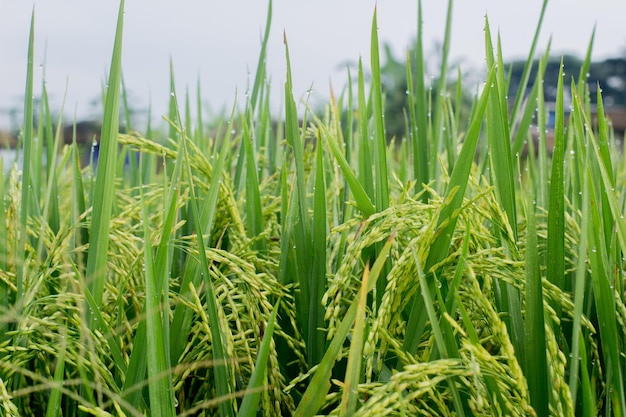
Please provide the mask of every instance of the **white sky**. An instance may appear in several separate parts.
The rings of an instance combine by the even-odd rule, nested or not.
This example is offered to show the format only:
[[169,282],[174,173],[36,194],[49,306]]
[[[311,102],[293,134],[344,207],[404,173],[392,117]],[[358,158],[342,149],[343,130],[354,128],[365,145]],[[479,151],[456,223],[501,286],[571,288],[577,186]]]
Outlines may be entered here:
[[[126,0],[123,54],[123,73],[134,107],[144,110],[151,101],[154,115],[165,113],[168,99],[170,55],[174,63],[177,90],[180,96],[188,86],[195,97],[196,81],[200,78],[204,101],[217,110],[232,105],[237,88],[241,103],[248,80],[248,71],[254,72],[260,48],[260,40],[266,17],[266,2],[259,0]],[[328,97],[329,79],[338,91],[345,82],[345,63],[363,57],[365,66],[369,67],[370,29],[375,0],[274,0],[274,12],[268,54],[268,69],[272,80],[274,108],[280,106],[285,75],[285,57],[282,35],[285,30],[289,42],[296,97],[302,97],[313,83],[314,97]],[[70,118],[76,109],[79,118],[97,115],[98,108],[90,104],[99,94],[110,60],[118,8],[117,1],[43,0],[35,2],[35,62],[39,65],[45,61],[47,85],[53,108],[59,108],[68,82],[66,113]],[[462,60],[461,68],[465,71],[481,69],[484,61],[484,16],[488,13],[493,35],[500,29],[505,59],[524,58],[529,49],[542,4],[541,0],[458,0],[454,3],[451,60]],[[626,48],[626,0],[551,0],[548,6],[539,44],[539,52],[543,50],[552,35],[552,50],[557,53],[569,52],[583,56],[593,29],[597,24],[594,59],[623,55]],[[0,128],[9,126],[9,108],[21,107],[24,88],[28,32],[33,3],[25,0],[0,0]],[[381,42],[389,42],[399,58],[416,34],[417,20],[417,2],[406,0],[378,0],[378,25]],[[434,42],[443,38],[447,2],[443,0],[423,0],[424,28],[426,57],[435,55]],[[40,94],[43,71],[36,70],[36,95]]]

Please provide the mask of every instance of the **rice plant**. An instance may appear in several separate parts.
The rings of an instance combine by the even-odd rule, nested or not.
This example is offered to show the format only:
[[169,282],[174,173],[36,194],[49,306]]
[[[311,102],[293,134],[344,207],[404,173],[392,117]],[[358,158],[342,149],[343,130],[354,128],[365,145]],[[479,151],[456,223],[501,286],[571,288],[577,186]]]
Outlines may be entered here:
[[[0,412],[7,416],[131,416],[500,415],[625,415],[626,317],[623,255],[626,251],[623,160],[599,93],[594,117],[583,70],[576,77],[563,69],[558,85],[554,147],[547,146],[543,76],[549,47],[533,80],[529,76],[548,0],[544,0],[520,89],[511,95],[500,42],[485,19],[485,74],[466,121],[450,99],[446,80],[452,5],[450,0],[437,96],[433,98],[424,81],[420,3],[416,56],[407,55],[406,137],[389,143],[386,133],[376,10],[372,16],[370,68],[362,62],[343,90],[333,91],[324,112],[313,112],[294,96],[287,34],[285,40],[284,115],[273,114],[264,60],[273,11],[270,1],[254,82],[244,101],[212,132],[203,118],[198,84],[196,110],[189,94],[178,94],[171,64],[170,105],[163,141],[152,129],[119,133],[120,103],[130,126],[127,98],[121,72],[125,4],[121,0],[113,48],[98,159],[86,164],[79,143],[62,146],[43,92],[39,127],[33,126],[33,48],[36,29],[34,13],[30,29],[21,148],[25,163],[0,172],[0,199],[5,215],[0,231]],[[539,135],[535,141],[530,127],[536,107]],[[573,98],[566,122],[566,91]],[[583,68],[589,67],[593,36]]]

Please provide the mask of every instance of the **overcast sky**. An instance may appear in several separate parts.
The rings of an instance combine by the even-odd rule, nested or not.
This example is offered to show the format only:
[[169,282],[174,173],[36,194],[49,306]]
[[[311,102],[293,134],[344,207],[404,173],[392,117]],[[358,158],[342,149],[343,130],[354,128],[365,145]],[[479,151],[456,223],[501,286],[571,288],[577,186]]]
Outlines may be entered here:
[[[177,89],[180,95],[188,86],[195,95],[196,82],[200,78],[204,101],[216,111],[232,105],[237,89],[241,98],[248,83],[249,72],[254,74],[268,5],[262,0],[126,0],[123,54],[123,74],[135,108],[141,109],[152,103],[153,113],[160,115],[166,111],[169,83],[169,58],[173,59]],[[70,117],[76,111],[79,118],[97,116],[99,108],[91,104],[98,97],[111,56],[118,6],[115,1],[51,0],[32,2],[24,0],[0,0],[0,127],[8,127],[10,108],[22,107],[29,25],[34,3],[35,15],[35,61],[37,65],[45,63],[47,86],[54,108],[59,108],[68,82],[66,112]],[[295,96],[302,97],[312,84],[314,97],[327,97],[331,80],[336,90],[344,86],[347,62],[356,62],[361,55],[368,67],[371,22],[375,0],[274,0],[274,11],[268,53],[268,69],[273,85],[275,108],[280,105],[285,73],[283,30],[287,35],[291,56]],[[454,5],[451,58],[462,62],[461,69],[466,71],[482,69],[484,62],[484,15],[488,14],[493,34],[500,30],[505,59],[523,58],[529,49],[541,8],[542,0],[457,0]],[[588,44],[593,28],[597,24],[594,59],[623,55],[626,48],[626,0],[553,0],[549,3],[539,43],[539,52],[544,49],[551,35],[554,53],[574,53],[582,57]],[[416,34],[417,20],[417,2],[406,0],[378,0],[378,23],[380,40],[391,44],[397,56],[401,57]],[[424,28],[426,59],[437,54],[434,45],[443,38],[447,2],[443,0],[423,0]],[[36,95],[40,95],[43,72],[40,67],[36,71]]]

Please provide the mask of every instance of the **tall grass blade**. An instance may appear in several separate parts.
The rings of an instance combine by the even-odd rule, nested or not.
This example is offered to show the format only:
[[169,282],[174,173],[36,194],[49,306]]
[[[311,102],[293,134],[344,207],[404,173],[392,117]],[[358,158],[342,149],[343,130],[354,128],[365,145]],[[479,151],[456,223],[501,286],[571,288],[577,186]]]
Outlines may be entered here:
[[[216,161],[213,168],[208,191],[203,203],[202,223],[205,227],[204,231],[207,241],[211,240],[216,212],[220,186],[223,172],[226,168],[226,162],[232,148],[232,132],[227,129]],[[185,335],[189,333],[192,323],[192,312],[184,303],[176,305],[171,327],[172,331],[171,338],[171,358],[176,364],[186,345]],[[168,216],[163,226],[174,226],[176,212],[177,197],[180,193],[179,179],[182,172],[183,156],[178,155],[171,180],[168,198],[169,203]],[[198,279],[200,271],[195,268],[187,268],[184,273],[180,288],[180,295],[187,298],[189,294],[189,286],[192,282],[199,285]],[[158,259],[163,263],[168,250],[168,245],[164,240],[167,235],[164,235],[159,248]],[[236,105],[233,105],[229,126],[232,126],[234,120]]]
[[[582,332],[581,326],[584,304],[584,298],[586,294],[587,260],[588,243],[586,238],[581,238],[578,247],[578,258],[574,290],[574,308],[572,329],[571,352],[571,356],[569,386],[572,397],[572,401],[575,405],[577,401],[579,379],[584,379],[579,377],[579,371],[586,373],[586,369],[581,369],[581,352],[584,348],[584,338]],[[581,237],[588,236],[589,232],[590,202],[588,181],[585,181],[583,185],[582,207],[581,218]],[[587,172],[587,167],[589,156],[590,155],[586,154],[578,158],[584,160],[584,172]],[[587,396],[585,395],[582,400],[586,404]],[[583,385],[582,389],[586,392],[587,388]]]
[[[446,142],[442,144],[444,120],[445,117],[443,104],[446,96],[447,86],[447,79],[448,59],[451,39],[453,0],[448,0],[447,7],[446,21],[444,38],[441,53],[441,58],[439,74],[437,84],[437,94],[434,99],[434,105],[430,108],[434,109],[433,122],[430,151],[430,159],[431,177],[435,177],[433,170],[437,170],[438,158],[439,152],[444,146],[449,148],[452,144],[448,142],[450,138],[449,134],[446,137]],[[448,171],[452,171],[452,165],[455,161],[448,160]]]
[[[81,172],[79,150],[76,141],[76,125],[75,122],[73,126],[72,151],[72,162],[71,166],[72,182],[72,198],[71,217],[74,222],[78,222],[79,216],[86,212],[85,189]],[[74,233],[72,250],[85,244],[89,241],[89,230],[87,226],[80,223]],[[86,258],[77,253],[76,258],[76,264],[82,267],[86,266]]]
[[565,245],[564,212],[565,208],[564,193],[564,170],[563,166],[564,156],[564,104],[563,81],[563,61],[561,61],[558,80],[554,135],[554,149],[552,155],[552,167],[550,179],[549,198],[547,247],[547,279],[559,288],[563,288],[565,271],[564,256]]
[[[375,202],[374,181],[372,170],[372,166],[370,146],[370,134],[368,126],[368,121],[369,113],[365,93],[365,85],[362,59],[359,59],[357,94],[358,110],[357,109],[359,139],[358,146],[358,174],[359,181],[355,181],[356,177],[346,172],[351,171],[347,161],[342,164],[341,158],[336,155],[344,156],[341,152],[337,152],[331,148],[340,165],[353,194],[359,207],[365,216],[368,216],[364,210],[365,206],[369,212],[369,204],[372,209],[371,215],[376,211],[372,202]],[[358,188],[362,188],[365,193],[364,196]],[[362,186],[356,185],[360,182]]]
[[370,48],[372,79],[371,83],[373,106],[373,117],[375,133],[374,136],[374,159],[376,194],[376,207],[377,211],[381,211],[385,209],[389,206],[389,181],[386,150],[387,148],[384,121],[382,97],[382,88],[380,68],[378,39],[377,12],[375,8],[372,22],[371,35],[371,50]]
[[[425,85],[425,81],[423,43],[423,27],[422,4],[421,0],[418,0],[418,14],[417,29],[415,91],[412,87],[412,70],[410,64],[407,64],[407,82],[408,86],[410,109],[409,107],[412,132],[411,141],[412,145],[413,161],[413,173],[416,183],[416,192],[419,193],[423,189],[423,184],[427,184],[430,179],[428,133],[428,120],[427,95]],[[427,195],[423,194],[423,201],[427,200]],[[410,63],[410,58],[406,60]],[[411,104],[414,99],[415,104]]]
[[[548,56],[544,55],[539,64],[539,71],[540,75],[537,82],[538,87],[537,102],[537,108],[538,118],[537,122],[538,134],[538,143],[537,152],[538,170],[536,191],[537,195],[537,202],[538,206],[547,209],[549,200],[548,153],[546,131],[547,133],[546,110],[544,97],[543,76],[548,60]],[[530,107],[533,107],[531,102]]]
[[60,130],[62,122],[62,116],[65,100],[65,96],[61,107],[61,111],[57,123],[57,127],[56,136],[53,132],[52,118],[50,112],[46,83],[44,82],[42,87],[43,95],[42,99],[45,109],[45,126],[46,148],[46,176],[48,183],[44,205],[46,207],[48,222],[51,228],[55,233],[59,231],[60,224],[58,180],[56,170],[56,153],[59,148],[60,136]]
[[[154,261],[154,271],[156,282],[155,292],[164,298],[162,305],[167,306],[169,279],[171,271],[170,249],[174,225],[176,218],[178,199],[180,192],[180,176],[183,162],[183,158],[177,158],[172,174],[166,198],[164,202],[165,207],[161,237]],[[146,327],[147,321],[145,320],[139,323],[133,342],[135,348],[131,353],[126,377],[122,391],[127,393],[125,398],[131,406],[138,408],[142,405],[143,399],[141,390],[135,388],[145,380],[147,366],[146,345],[151,342],[147,341]],[[170,345],[174,340],[179,341],[180,337],[177,333],[169,340],[164,340],[166,346],[169,350],[164,354],[170,368],[173,355],[176,361],[179,357],[175,355],[175,350],[169,349]],[[168,320],[163,320],[163,329],[164,339],[170,332],[168,328]],[[142,309],[142,315],[148,316],[146,299]],[[183,331],[184,327],[173,325],[173,331]],[[143,171],[144,158],[148,155],[141,155],[141,165],[139,169]]]
[[[187,139],[185,135],[182,135],[182,155],[180,155],[180,149],[178,157],[183,158],[189,183],[190,195],[190,199],[189,203],[196,228],[196,232],[199,255],[201,273],[204,280],[209,321],[212,339],[212,345],[213,358],[216,362],[213,369],[216,394],[224,399],[219,405],[219,413],[221,417],[233,416],[233,407],[229,400],[231,394],[233,390],[230,375],[229,364],[224,343],[223,329],[221,327],[218,315],[218,299],[215,294],[209,270],[209,265],[206,253],[206,249],[204,234],[204,230],[200,229],[201,225],[198,203],[194,188],[193,175],[187,149]],[[215,172],[213,176],[219,176],[222,172]]]
[[[287,143],[291,149],[295,166],[295,180],[292,203],[295,207],[291,214],[291,221],[287,226],[292,239],[292,247],[286,246],[288,251],[293,252],[293,263],[295,275],[294,280],[299,286],[301,301],[299,318],[303,334],[310,336],[308,313],[310,309],[310,303],[311,297],[309,285],[310,278],[312,237],[307,192],[307,184],[304,164],[305,160],[303,143],[304,135],[299,133],[297,111],[293,93],[290,57],[286,36],[284,34],[284,39],[287,68],[285,87],[285,131]],[[311,365],[315,364],[314,359],[310,356],[306,358]],[[314,342],[310,340],[305,341],[307,346]],[[306,125],[303,121],[303,130]],[[309,349],[308,354],[313,353]],[[287,258],[292,256],[287,254]]]
[[[245,185],[246,195],[246,223],[248,228],[248,232],[251,238],[255,239],[261,234],[264,228],[263,221],[261,201],[259,191],[259,183],[256,158],[252,141],[250,129],[246,120],[242,117],[243,131],[243,136],[242,138],[244,147],[246,164],[246,181]],[[263,240],[256,240],[254,244],[255,249],[259,250],[263,250],[265,245]]]
[[[67,346],[63,343],[64,339],[62,337],[59,355],[56,359],[54,377],[54,388],[51,389],[49,400],[46,409],[46,417],[53,417],[62,415],[61,408],[62,392],[60,388],[63,384],[65,377],[65,358]],[[65,334],[65,330],[61,331]]]
[[[472,117],[466,137],[457,161],[450,176],[450,180],[445,193],[447,203],[441,210],[437,223],[441,228],[434,242],[431,246],[424,269],[427,274],[431,272],[431,268],[445,258],[448,254],[449,247],[457,220],[458,212],[462,204],[474,157],[484,116],[495,76],[495,67],[492,67],[488,74],[485,86]],[[408,353],[415,353],[427,319],[425,307],[420,295],[416,294],[412,300],[403,347]]]
[[593,245],[591,251],[588,252],[591,270],[591,276],[599,325],[600,337],[607,375],[607,415],[624,416],[625,395],[624,366],[620,348],[622,341],[620,335],[624,334],[618,330],[618,319],[616,314],[615,293],[608,261],[607,249],[604,245],[604,234],[602,230],[602,221],[598,201],[598,193],[593,182],[592,170],[588,170],[587,178],[589,183],[591,208],[591,217],[593,227],[589,229],[588,240]]
[[346,368],[346,372],[339,414],[340,417],[351,416],[356,410],[358,398],[358,394],[357,390],[360,380],[362,372],[361,368],[364,339],[364,330],[366,325],[367,289],[369,286],[370,273],[368,264],[366,264],[363,274],[362,284],[358,294],[358,300],[352,334],[349,353]]
[[368,217],[376,212],[376,208],[369,197],[365,187],[359,180],[349,164],[340,148],[340,146],[330,132],[327,126],[320,124],[322,130],[327,143],[343,173],[349,186],[355,200],[356,205],[362,213],[364,217]]
[[[119,9],[116,33],[107,89],[99,157],[95,185],[92,222],[90,230],[90,237],[86,273],[88,288],[92,295],[97,309],[101,306],[107,272],[107,255],[109,239],[110,222],[115,191],[116,166],[117,158],[117,139],[119,124],[119,111],[122,47],[123,22],[124,16],[124,0],[121,0]],[[93,329],[96,323],[93,317],[93,311],[87,310],[88,325]]]
[[257,416],[257,409],[260,398],[261,390],[263,389],[264,377],[267,371],[267,366],[277,315],[282,302],[278,300],[275,305],[265,328],[263,339],[260,345],[255,366],[246,389],[246,394],[243,399],[238,412],[238,417],[252,417]]
[[258,60],[252,92],[250,99],[251,108],[252,110],[256,109],[257,100],[259,96],[260,90],[266,78],[266,65],[267,45],[269,38],[273,11],[272,10],[272,0],[269,0],[264,34],[262,40],[261,49]]
[[[172,416],[176,414],[172,398],[172,388],[169,377],[169,362],[166,356],[166,343],[163,325],[164,321],[168,321],[168,311],[162,311],[165,306],[162,302],[163,295],[158,282],[160,273],[155,267],[153,251],[151,240],[149,213],[142,186],[140,192],[143,219],[145,283],[146,293],[146,341],[144,345],[147,361],[148,385],[150,396],[150,414],[157,417]],[[139,349],[142,347],[136,344],[135,349]]]
[[543,288],[540,267],[539,255],[537,250],[538,244],[536,222],[536,203],[534,189],[530,189],[529,196],[532,200],[526,209],[527,220],[526,243],[526,280],[525,303],[526,308],[525,325],[525,374],[528,382],[531,404],[538,415],[548,415],[549,394],[551,387],[549,383],[548,368],[546,353],[546,343]]
[[[488,107],[486,112],[490,175],[494,182],[497,200],[505,212],[508,223],[499,231],[506,252],[514,257],[517,252],[518,233],[517,228],[517,215],[515,191],[515,178],[511,152],[510,135],[508,123],[508,104],[506,98],[506,86],[502,56],[500,37],[498,36],[497,57],[494,58],[488,19],[485,17],[485,48],[488,67],[496,65],[496,72],[495,83],[491,89]],[[524,328],[519,291],[512,285],[508,283],[503,283],[501,308],[505,314],[505,322],[509,328],[516,351],[520,363],[524,363]]]
[[[489,148],[491,175],[494,179],[498,200],[507,215],[510,227],[513,233],[514,240],[517,241],[517,221],[513,167],[510,143],[510,134],[507,121],[508,115],[506,97],[506,87],[500,42],[498,36],[498,51],[495,83],[490,90],[490,98],[486,114],[487,118],[487,133]],[[494,58],[488,19],[485,18],[485,47],[488,67],[493,66],[496,62]]]
[[[325,401],[325,397],[330,387],[330,378],[334,363],[335,363],[345,340],[356,319],[357,310],[359,299],[354,299],[337,329],[337,330],[307,388],[294,414],[294,417],[312,417],[319,411]],[[393,236],[391,236],[383,247],[369,273],[368,279],[362,281],[361,285],[366,287],[365,293],[369,293],[376,284],[378,278],[382,271],[384,266],[393,241]]]
[[[607,374],[607,393],[610,403],[607,408],[616,416],[624,416],[626,411],[625,366],[621,349],[624,342],[623,338],[624,332],[618,330],[618,318],[616,312],[616,306],[615,277],[612,271],[613,266],[609,264],[609,248],[607,248],[607,238],[604,234],[603,216],[605,212],[602,207],[601,199],[604,192],[610,213],[614,218],[619,220],[614,223],[614,228],[620,248],[623,253],[626,249],[626,224],[623,220],[609,173],[612,169],[610,161],[606,164],[602,157],[599,143],[592,131],[587,131],[594,157],[591,161],[586,177],[589,185],[592,226],[589,230],[588,240],[592,243],[591,249],[588,253],[590,262],[592,283],[600,330],[600,337],[603,347],[602,352],[605,359]],[[589,115],[585,113],[581,100],[575,100],[575,111],[584,117],[585,125],[590,126]],[[595,180],[602,179],[597,186]],[[602,107],[602,100],[598,103]]]
[[26,254],[25,250],[27,239],[27,222],[31,205],[32,192],[31,177],[31,164],[33,141],[33,73],[34,51],[34,29],[35,15],[33,10],[31,18],[27,60],[27,68],[25,94],[24,102],[23,151],[22,184],[23,184],[20,208],[20,225],[17,252],[16,296],[15,303],[17,307],[18,316],[21,309],[26,258]]
[[324,355],[326,340],[324,329],[325,325],[324,319],[325,311],[322,301],[322,297],[326,290],[326,257],[327,218],[326,185],[324,175],[324,162],[321,137],[319,135],[316,153],[316,167],[313,212],[312,243],[312,257],[309,282],[310,299],[308,316],[309,322],[307,347],[312,363],[319,363]]
[[[421,293],[428,318],[431,324],[437,352],[445,358],[458,358],[458,348],[452,334],[452,330],[444,317],[440,320],[435,309],[435,303],[430,288],[434,287],[437,292],[439,305],[443,312],[447,313],[439,290],[438,285],[433,285],[438,278],[432,275],[430,276],[431,282],[427,282],[427,277],[424,272],[416,252],[414,250],[412,254],[416,265]],[[464,410],[459,393],[454,381],[447,381],[452,395],[455,411],[461,416],[465,415]]]

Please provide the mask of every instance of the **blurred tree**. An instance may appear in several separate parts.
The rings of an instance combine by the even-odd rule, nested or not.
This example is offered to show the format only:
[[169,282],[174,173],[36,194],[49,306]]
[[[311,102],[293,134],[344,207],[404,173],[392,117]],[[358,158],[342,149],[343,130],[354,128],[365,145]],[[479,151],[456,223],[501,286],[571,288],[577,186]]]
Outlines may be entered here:
[[[384,111],[386,132],[389,140],[400,140],[406,135],[405,122],[405,113],[408,114],[408,94],[406,72],[406,58],[399,59],[395,57],[389,43],[382,46],[384,51],[381,68],[381,78],[385,102]],[[467,90],[463,89],[461,103],[456,104],[456,83],[462,80],[450,79],[448,83],[447,93],[449,93],[455,112],[461,111],[461,121],[467,120],[472,105],[472,96]],[[438,94],[438,77],[432,76],[430,80],[426,80],[426,87],[429,91],[432,99]],[[414,58],[416,54],[417,43],[414,41],[408,52],[412,60],[412,70],[414,81],[416,72]],[[430,57],[436,57],[435,61],[440,60],[441,45],[436,44],[433,48],[433,53],[426,54]],[[458,63],[453,63],[448,73],[456,75]],[[435,65],[435,68],[439,68],[439,62],[426,62],[425,66]],[[434,74],[434,71],[427,70],[424,72]]]
[[[591,95],[590,97],[593,104],[596,100],[596,92],[598,83],[602,90],[604,103],[607,107],[612,106],[626,107],[626,57],[619,57],[591,63],[587,81]],[[544,97],[547,102],[556,102],[556,91],[561,57],[551,57],[547,64],[544,79]],[[583,62],[580,58],[570,55],[564,55],[563,60],[565,74],[568,84],[572,77],[577,80]],[[507,64],[510,68],[511,78],[509,88],[509,97],[517,93],[525,62],[521,61],[513,61]],[[538,59],[533,64],[531,72],[531,80],[535,77],[538,66]],[[532,83],[529,83],[526,94],[532,89]]]

